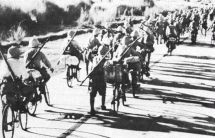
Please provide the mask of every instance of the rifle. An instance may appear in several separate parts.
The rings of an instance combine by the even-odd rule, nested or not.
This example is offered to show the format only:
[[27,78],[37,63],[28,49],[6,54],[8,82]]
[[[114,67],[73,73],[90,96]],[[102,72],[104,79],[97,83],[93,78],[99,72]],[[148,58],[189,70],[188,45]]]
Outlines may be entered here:
[[121,54],[119,60],[118,58],[117,62],[120,62],[125,55],[128,51],[129,50],[130,50],[132,46],[136,43],[136,41],[143,37],[144,36],[139,36],[141,37],[136,38],[133,42],[129,44],[127,49]]
[[93,69],[86,77],[81,83],[80,86],[81,86],[92,73],[95,69],[95,67],[96,69],[99,65],[105,58],[113,48],[112,46],[112,48],[108,50],[106,54],[104,56]]
[[104,29],[108,30],[109,29],[112,35],[113,35],[113,37],[115,32],[110,28],[107,28],[101,25],[95,25],[95,27],[100,29]]
[[[77,32],[78,32],[78,28],[75,33],[74,33],[72,37],[69,41],[67,45],[61,55],[63,55],[65,52],[67,48],[71,42],[74,38]],[[57,63],[57,66],[60,62],[60,58]]]
[[148,32],[144,30],[142,26],[145,26],[149,28],[154,34],[153,33],[154,37],[156,33],[150,26],[143,24],[145,23],[141,23],[140,29],[141,29],[146,32]]
[[28,68],[30,64],[31,64],[33,60],[44,46],[48,41],[50,38],[49,36],[46,40],[38,50],[32,57],[28,63],[27,63],[25,67]]
[[2,50],[2,46],[0,42],[0,51],[1,55],[7,66],[10,73],[10,75],[13,81],[17,84],[18,88],[19,88],[19,87],[16,76],[15,75],[12,69],[7,60],[4,56]]

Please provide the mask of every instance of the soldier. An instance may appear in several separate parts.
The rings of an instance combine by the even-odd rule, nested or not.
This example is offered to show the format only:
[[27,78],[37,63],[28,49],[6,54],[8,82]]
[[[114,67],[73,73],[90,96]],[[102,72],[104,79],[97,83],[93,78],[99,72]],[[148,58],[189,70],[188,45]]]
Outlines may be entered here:
[[[45,66],[49,68],[52,73],[54,70],[51,65],[50,61],[47,58],[43,52],[39,51],[39,52],[34,59],[32,59],[33,55],[37,52],[37,50],[39,47],[40,43],[36,37],[32,37],[29,41],[29,45],[28,46],[30,49],[25,52],[24,55],[24,59],[25,67],[29,61],[33,60],[29,66],[28,68],[30,69],[34,69],[39,71],[44,81],[43,82],[39,89],[41,93],[45,93],[45,86],[48,81],[50,78],[50,76],[47,71],[45,67],[43,67],[41,63],[44,63]],[[41,94],[40,97],[38,98],[41,98]]]
[[170,37],[174,37],[177,41],[177,37],[176,26],[174,25],[174,21],[173,20],[169,20],[169,25],[166,30],[167,39],[167,41],[166,45],[168,49],[169,47],[170,42],[168,40]]
[[162,40],[163,36],[163,19],[161,15],[160,16],[156,23],[155,24],[156,37],[157,43],[158,45],[160,40],[160,44],[162,44],[161,38]]
[[[71,40],[74,34],[74,31],[70,30],[69,32],[68,30],[67,37],[65,44],[63,48],[63,50],[64,50],[66,51],[62,54],[66,55],[70,55],[70,59],[71,57],[74,62],[73,63],[73,65],[78,65],[80,62],[80,60],[83,60],[82,52],[83,52],[81,47],[79,45],[76,40],[72,40],[72,42]],[[70,40],[71,42],[68,44],[68,43]]]
[[64,52],[62,56],[60,58],[60,62],[64,63],[68,65],[71,65],[78,66],[80,62],[80,60],[83,60],[82,50],[78,43],[76,42],[78,41],[72,40],[71,42],[72,36],[73,38],[74,33],[71,29],[70,32],[69,30],[67,34],[67,38],[66,40],[63,48]]
[[132,31],[133,31],[129,23],[129,21],[125,20],[124,25],[125,30],[125,34],[129,36]]
[[[134,56],[138,56],[140,60],[141,66],[142,68],[143,64],[143,57],[140,55],[142,54],[136,51],[138,46],[139,48],[140,46],[141,51],[142,50],[146,49],[146,46],[142,43],[140,41],[136,41],[132,47],[130,51],[132,50],[133,51],[132,54]],[[135,30],[131,33],[131,41],[134,41],[139,37],[139,33]],[[129,50],[128,53],[130,53]],[[140,69],[139,70],[140,72]]]
[[93,68],[94,70],[90,76],[89,88],[90,94],[90,104],[91,108],[90,113],[92,116],[95,115],[95,111],[94,106],[95,99],[97,92],[102,96],[102,103],[101,108],[102,110],[106,110],[105,102],[106,92],[106,84],[104,76],[104,66],[105,60],[103,60],[96,68],[96,66],[107,52],[108,52],[108,47],[105,45],[103,45],[99,47],[98,52],[98,56],[94,57],[93,62]]
[[20,107],[23,111],[27,111],[25,107],[33,97],[33,93],[36,93],[35,89],[33,87],[26,85],[22,83],[22,77],[27,71],[24,66],[23,61],[19,60],[21,53],[18,47],[19,46],[11,46],[8,50],[7,57],[7,61],[11,68],[16,78],[15,79],[17,80],[15,83],[11,76],[10,69],[9,71],[8,67],[4,61],[2,62],[0,67],[1,69],[0,75],[1,87],[0,91],[1,91],[2,98],[3,104],[10,103],[13,105],[14,105],[16,100],[15,93],[19,92],[24,96],[26,97],[23,103],[20,103],[24,105]]
[[100,33],[100,30],[96,28],[96,29],[93,30],[93,36],[91,37],[90,38],[87,45],[87,48],[91,50],[94,48],[97,48],[98,50],[98,48],[101,44],[98,39],[99,38],[97,38]]
[[105,29],[101,29],[103,30],[100,30],[100,34],[98,35],[98,39],[100,43],[101,44],[103,40],[104,36],[106,33]]
[[207,30],[212,29],[212,37],[213,35],[212,39],[215,40],[215,20],[214,18],[212,25],[208,28],[209,29]]
[[98,39],[97,36],[98,38],[99,32],[99,28],[98,30],[97,28],[93,30],[93,36],[89,38],[88,45],[87,43],[87,48],[84,53],[84,57],[86,65],[86,71],[88,75],[89,67],[90,66],[91,66],[93,59],[93,54],[97,54],[98,49],[101,44]]
[[123,31],[124,30],[122,26],[118,26],[117,31],[116,29],[117,33],[114,37],[113,40],[113,45],[114,49],[113,47],[114,51],[115,52],[118,47],[120,42],[123,37],[124,36]]

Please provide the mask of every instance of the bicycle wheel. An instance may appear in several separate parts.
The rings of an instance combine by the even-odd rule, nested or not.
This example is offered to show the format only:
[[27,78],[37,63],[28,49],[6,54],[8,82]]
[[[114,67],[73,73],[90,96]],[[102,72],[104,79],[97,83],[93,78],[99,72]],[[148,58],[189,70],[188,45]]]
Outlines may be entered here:
[[68,87],[72,87],[73,77],[73,71],[71,67],[68,67],[67,70],[67,83]]
[[77,76],[76,77],[77,81],[80,82],[80,70],[78,70],[76,69]]
[[37,107],[37,102],[35,101],[30,101],[27,106],[28,113],[33,116],[35,114]]
[[214,36],[212,34],[211,39],[211,45],[214,45],[215,43]]
[[27,112],[25,112],[19,111],[19,120],[21,127],[23,130],[27,130],[27,126],[28,116]]
[[3,112],[2,123],[2,132],[3,138],[13,138],[14,132],[14,128],[15,128],[14,126],[15,122],[14,113],[12,109],[9,105],[6,105],[4,108]]
[[137,77],[137,73],[138,72],[135,71],[131,72],[132,82],[131,81],[132,85],[133,96],[135,99],[136,90],[137,84],[137,80],[136,75]]
[[46,84],[45,89],[45,93],[44,94],[45,100],[47,105],[50,106],[50,97],[49,92]]
[[113,98],[111,103],[113,107],[113,111],[116,112],[116,91],[114,87],[113,94]]
[[118,113],[120,103],[121,91],[118,87],[117,92],[117,111]]
[[120,96],[121,96],[119,88],[119,84],[115,84],[115,86],[113,92],[113,98],[112,103],[114,112],[117,112],[119,108],[120,102]]
[[125,89],[122,89],[121,96],[122,94],[121,98],[122,96],[122,104],[125,105],[126,97],[125,93]]

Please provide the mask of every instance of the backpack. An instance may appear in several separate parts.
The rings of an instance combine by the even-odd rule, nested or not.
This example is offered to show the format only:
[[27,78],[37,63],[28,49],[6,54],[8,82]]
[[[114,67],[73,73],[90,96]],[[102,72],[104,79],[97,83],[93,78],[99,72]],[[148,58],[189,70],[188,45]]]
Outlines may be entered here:
[[94,72],[99,74],[100,73],[104,72],[104,65],[105,61],[103,58],[103,60],[97,67],[96,66],[100,61],[103,57],[99,56],[95,56],[97,57],[94,57],[93,62],[93,67],[96,67],[95,72],[94,70]]
[[66,48],[64,53],[62,53],[66,55],[67,53],[68,55],[75,56],[80,60],[81,54],[79,50],[75,48],[76,47],[72,45],[74,44],[70,43]]

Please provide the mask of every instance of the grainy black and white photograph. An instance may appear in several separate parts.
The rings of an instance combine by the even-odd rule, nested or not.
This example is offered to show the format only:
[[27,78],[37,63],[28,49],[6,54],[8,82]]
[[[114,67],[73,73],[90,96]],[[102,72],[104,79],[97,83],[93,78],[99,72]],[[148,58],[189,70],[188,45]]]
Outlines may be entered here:
[[215,136],[215,0],[0,0],[0,94],[1,98],[0,107],[0,138],[211,138]]

